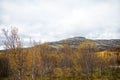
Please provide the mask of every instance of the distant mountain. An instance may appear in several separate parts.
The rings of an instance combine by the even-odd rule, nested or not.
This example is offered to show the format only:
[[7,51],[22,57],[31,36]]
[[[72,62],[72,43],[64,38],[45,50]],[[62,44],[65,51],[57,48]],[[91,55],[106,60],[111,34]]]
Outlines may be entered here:
[[[52,48],[49,50],[54,50],[62,48],[63,49],[64,48],[64,44],[69,43],[70,45],[73,49],[77,49],[80,44],[84,42],[89,41],[95,42],[97,46],[100,51],[107,50],[111,50],[112,49],[113,50],[117,48],[118,49],[120,49],[120,39],[113,39],[107,40],[103,39],[99,40],[101,39],[97,40],[99,39],[94,40],[92,39],[88,39],[84,37],[72,37],[74,38],[70,38],[58,41],[54,42],[50,42],[46,43]],[[0,50],[0,52],[4,52],[6,50]],[[29,49],[31,47],[27,48],[23,48],[25,49]],[[41,45],[36,45],[39,46]]]
[[72,48],[77,48],[82,42],[89,41],[95,42],[97,46],[99,49],[100,50],[108,50],[113,48],[120,47],[120,39],[116,39],[104,40],[103,39],[99,40],[86,39],[85,37],[72,37],[74,38],[70,38],[58,41],[54,42],[47,43],[52,47],[55,48],[63,48],[63,46],[66,42],[70,42],[68,43],[70,44]]

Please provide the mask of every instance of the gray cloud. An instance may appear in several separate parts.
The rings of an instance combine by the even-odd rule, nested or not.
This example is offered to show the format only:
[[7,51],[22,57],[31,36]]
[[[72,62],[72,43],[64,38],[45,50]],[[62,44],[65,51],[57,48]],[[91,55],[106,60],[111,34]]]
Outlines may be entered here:
[[43,41],[53,41],[74,36],[83,36],[88,38],[97,39],[105,39],[116,38],[120,38],[119,33],[120,35],[120,1],[118,0],[72,0],[15,0],[1,0],[0,3],[0,11],[1,9],[0,16],[0,29],[4,28],[8,28],[8,30],[11,26],[15,27],[14,26],[18,27],[20,33],[26,41],[30,36],[34,39],[38,41],[40,40]]

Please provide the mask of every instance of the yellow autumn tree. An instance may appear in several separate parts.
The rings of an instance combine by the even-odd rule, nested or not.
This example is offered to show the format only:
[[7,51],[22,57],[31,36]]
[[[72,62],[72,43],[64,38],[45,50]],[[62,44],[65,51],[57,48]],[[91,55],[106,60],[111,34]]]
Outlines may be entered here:
[[6,50],[7,53],[6,53],[10,63],[11,72],[10,70],[11,76],[13,76],[14,80],[21,80],[25,79],[25,72],[26,64],[25,66],[26,58],[26,53],[22,48],[22,43],[21,39],[18,34],[18,29],[16,28],[12,28],[11,31],[10,31],[3,29],[4,37],[5,35],[5,40],[2,42],[4,42],[4,46]]
[[97,65],[97,57],[96,53],[98,49],[97,48],[96,44],[94,42],[90,41],[85,41],[87,42],[84,42],[81,44],[80,45],[78,48],[79,58],[79,62],[81,69],[81,75],[85,76],[87,79],[92,79],[93,77],[94,72],[96,71]]

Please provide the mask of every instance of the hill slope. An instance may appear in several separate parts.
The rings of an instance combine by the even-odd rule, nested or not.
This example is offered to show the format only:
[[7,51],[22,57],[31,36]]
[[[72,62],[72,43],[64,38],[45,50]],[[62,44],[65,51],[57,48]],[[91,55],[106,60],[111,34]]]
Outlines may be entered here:
[[120,47],[120,39],[116,39],[104,40],[100,39],[102,40],[97,40],[87,39],[84,37],[72,37],[74,38],[70,38],[58,41],[54,42],[47,43],[54,48],[63,48],[63,46],[66,42],[70,42],[69,43],[72,47],[73,48],[77,48],[82,42],[89,41],[95,42],[97,46],[99,49],[100,50],[107,50],[113,48]]

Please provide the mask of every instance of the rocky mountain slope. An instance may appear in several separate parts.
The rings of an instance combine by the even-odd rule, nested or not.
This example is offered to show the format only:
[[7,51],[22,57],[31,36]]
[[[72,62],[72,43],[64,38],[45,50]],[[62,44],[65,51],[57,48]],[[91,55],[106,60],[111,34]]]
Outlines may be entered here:
[[52,47],[55,48],[63,48],[63,46],[66,42],[70,42],[68,43],[70,44],[72,48],[76,48],[83,42],[87,41],[91,41],[95,42],[97,46],[99,49],[100,50],[107,50],[113,48],[120,47],[120,39],[116,39],[104,40],[103,39],[99,40],[86,39],[85,37],[72,37],[74,38],[69,38],[67,39],[54,42],[47,43]]

